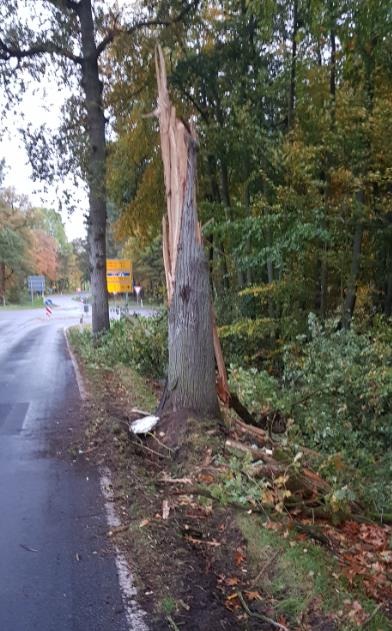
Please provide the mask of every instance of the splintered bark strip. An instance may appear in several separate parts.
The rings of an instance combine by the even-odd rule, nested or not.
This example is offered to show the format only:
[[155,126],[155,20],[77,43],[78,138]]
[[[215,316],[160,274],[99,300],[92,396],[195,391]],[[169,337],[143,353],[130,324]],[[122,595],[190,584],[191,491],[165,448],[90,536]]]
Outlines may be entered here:
[[167,88],[167,79],[164,59],[162,49],[158,45],[155,55],[155,59],[158,88],[158,102],[157,113],[160,125],[160,134],[167,208],[167,214],[164,220],[163,232],[164,248],[164,260],[169,306],[173,297],[175,273],[185,191],[188,160],[188,148],[187,135],[190,133],[183,122],[176,118],[176,111],[170,100]]
[[228,383],[227,373],[224,361],[222,349],[217,329],[215,312],[214,311],[212,315],[213,319],[213,334],[214,350],[217,367],[218,376],[217,377],[217,391],[219,398],[225,405],[229,404],[231,398],[229,390]]

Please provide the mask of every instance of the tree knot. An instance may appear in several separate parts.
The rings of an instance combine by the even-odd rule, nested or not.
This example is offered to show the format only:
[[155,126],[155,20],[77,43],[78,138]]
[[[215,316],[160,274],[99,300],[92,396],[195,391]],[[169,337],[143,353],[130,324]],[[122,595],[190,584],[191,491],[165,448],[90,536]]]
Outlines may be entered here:
[[186,304],[187,302],[188,304],[189,300],[191,289],[188,283],[187,285],[183,285],[180,290],[180,295],[182,299]]

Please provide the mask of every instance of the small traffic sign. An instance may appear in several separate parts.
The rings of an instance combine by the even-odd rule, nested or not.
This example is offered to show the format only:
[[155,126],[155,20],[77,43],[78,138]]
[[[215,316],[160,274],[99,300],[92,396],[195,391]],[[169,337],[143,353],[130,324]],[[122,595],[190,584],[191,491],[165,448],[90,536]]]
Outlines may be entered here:
[[126,293],[132,291],[132,264],[130,260],[126,259],[107,259],[107,288],[109,293]]

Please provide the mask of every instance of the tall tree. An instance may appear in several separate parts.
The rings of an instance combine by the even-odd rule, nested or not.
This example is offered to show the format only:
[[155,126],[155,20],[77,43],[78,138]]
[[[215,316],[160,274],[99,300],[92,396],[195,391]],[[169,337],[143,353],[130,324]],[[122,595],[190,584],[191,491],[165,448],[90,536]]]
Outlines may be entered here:
[[160,126],[162,155],[167,202],[167,214],[163,220],[163,249],[169,306],[169,358],[167,387],[162,404],[163,410],[191,409],[199,415],[217,416],[219,412],[215,381],[215,371],[212,309],[208,265],[202,242],[196,207],[196,142],[195,135],[186,123],[178,119],[168,96],[165,64],[160,47],[157,52],[158,105],[157,110]]

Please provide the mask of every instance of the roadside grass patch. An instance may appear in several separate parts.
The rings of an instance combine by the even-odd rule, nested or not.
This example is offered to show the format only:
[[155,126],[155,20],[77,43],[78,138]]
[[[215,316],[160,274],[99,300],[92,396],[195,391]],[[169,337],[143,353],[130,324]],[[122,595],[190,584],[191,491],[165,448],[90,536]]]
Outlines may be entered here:
[[[266,528],[261,517],[238,512],[236,516],[237,523],[247,542],[248,567],[255,579],[254,587],[274,600],[276,611],[284,614],[290,620],[294,620],[299,624],[311,621],[317,612],[328,618],[336,625],[336,629],[348,631],[363,627],[356,615],[356,606],[359,616],[361,613],[360,606],[366,614],[372,615],[376,608],[375,602],[369,599],[359,590],[350,585],[345,577],[341,577],[341,568],[331,554],[320,546],[307,539],[299,540],[292,531],[274,530]],[[368,631],[378,631],[392,629],[392,624],[382,613],[378,612],[365,624]]]

